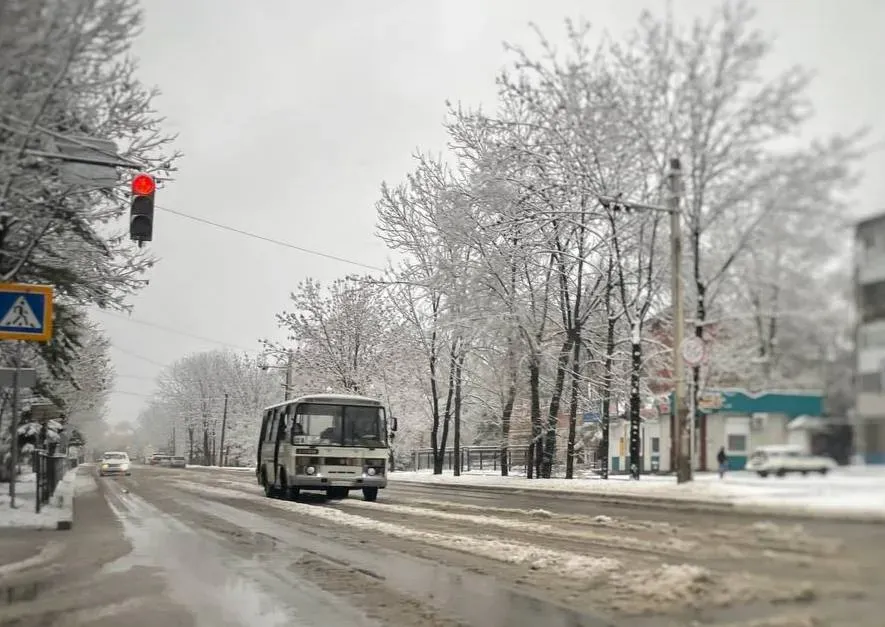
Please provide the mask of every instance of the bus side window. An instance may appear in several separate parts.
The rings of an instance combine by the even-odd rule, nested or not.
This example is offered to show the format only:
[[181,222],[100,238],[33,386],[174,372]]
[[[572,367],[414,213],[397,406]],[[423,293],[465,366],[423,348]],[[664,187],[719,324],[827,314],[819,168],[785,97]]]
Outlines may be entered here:
[[287,407],[282,407],[275,410],[277,411],[278,421],[276,439],[279,441],[285,442],[288,424],[287,415]]
[[263,415],[262,420],[259,437],[259,444],[265,441],[267,436],[267,432],[270,413],[269,411],[265,411]]
[[271,410],[270,413],[271,417],[270,426],[267,433],[267,442],[272,443],[275,441],[277,433],[277,414],[276,410]]

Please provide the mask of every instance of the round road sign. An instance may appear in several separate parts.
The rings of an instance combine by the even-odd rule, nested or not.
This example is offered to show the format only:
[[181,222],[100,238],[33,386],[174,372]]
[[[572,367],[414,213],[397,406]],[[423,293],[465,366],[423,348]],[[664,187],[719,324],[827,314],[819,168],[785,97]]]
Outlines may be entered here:
[[696,336],[691,336],[684,339],[681,345],[681,352],[683,359],[688,365],[693,367],[698,365],[703,361],[705,354],[705,345],[702,339]]

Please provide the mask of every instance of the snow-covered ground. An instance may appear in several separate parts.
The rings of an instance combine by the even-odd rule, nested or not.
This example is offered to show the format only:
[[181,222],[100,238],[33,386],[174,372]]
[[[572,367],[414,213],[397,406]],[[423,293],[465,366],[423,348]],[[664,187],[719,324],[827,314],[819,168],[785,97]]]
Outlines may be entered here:
[[209,466],[194,464],[187,464],[185,468],[192,469],[215,470],[233,471],[250,472],[254,472],[255,468],[254,466],[249,467],[233,466]]
[[639,481],[633,481],[624,476],[612,476],[607,482],[595,476],[585,476],[572,480],[557,478],[545,480],[528,480],[521,476],[502,477],[491,472],[469,472],[455,478],[449,470],[442,475],[434,475],[429,471],[391,473],[391,481],[407,481],[434,484],[457,484],[530,490],[534,489],[619,496],[650,497],[719,503],[730,503],[740,507],[797,510],[810,513],[832,514],[837,513],[854,516],[885,518],[885,467],[847,467],[825,476],[815,475],[762,478],[743,472],[728,473],[722,480],[714,473],[697,473],[693,482],[678,486],[674,477],[647,475]]
[[36,474],[32,472],[20,475],[16,483],[16,505],[14,509],[10,506],[9,483],[0,484],[0,528],[14,527],[21,528],[56,529],[61,518],[70,516],[71,502],[65,502],[62,507],[58,506],[54,497],[48,503],[42,506],[39,513],[35,512],[36,482]]

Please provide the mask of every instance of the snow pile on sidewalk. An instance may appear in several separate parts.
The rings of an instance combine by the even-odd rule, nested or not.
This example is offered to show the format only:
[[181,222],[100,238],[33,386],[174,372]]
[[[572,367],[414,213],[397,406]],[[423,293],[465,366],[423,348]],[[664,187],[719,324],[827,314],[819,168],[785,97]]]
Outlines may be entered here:
[[69,471],[59,483],[53,496],[47,504],[41,506],[41,511],[37,514],[35,505],[37,486],[35,472],[20,475],[16,483],[15,509],[11,508],[8,483],[0,484],[0,528],[57,529],[60,522],[69,521],[71,516],[74,481],[76,469]]
[[185,469],[204,470],[209,470],[216,471],[221,470],[226,471],[255,472],[255,466],[244,467],[240,466],[216,466],[208,465],[210,466],[195,464],[187,464]]
[[729,473],[721,480],[716,473],[696,473],[694,481],[680,486],[672,476],[645,475],[638,481],[633,481],[625,476],[612,476],[607,481],[591,475],[569,480],[559,478],[538,480],[528,480],[523,476],[502,477],[488,472],[469,472],[455,478],[450,471],[442,475],[434,475],[428,471],[390,473],[391,483],[399,481],[435,484],[476,486],[525,490],[543,490],[611,496],[657,498],[732,504],[740,507],[782,509],[793,509],[809,512],[838,513],[885,517],[885,468],[863,467],[849,467],[837,470],[826,476],[816,475],[761,478],[746,472]]

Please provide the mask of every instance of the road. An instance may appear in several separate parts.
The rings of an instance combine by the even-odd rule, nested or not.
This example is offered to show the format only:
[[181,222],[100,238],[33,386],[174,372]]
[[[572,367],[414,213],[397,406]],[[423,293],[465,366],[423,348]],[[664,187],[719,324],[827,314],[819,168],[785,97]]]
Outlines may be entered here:
[[[708,625],[737,627],[878,626],[885,611],[885,526],[842,523],[812,523],[606,504],[575,497],[395,483],[372,504],[355,495],[339,502],[306,497],[298,502],[265,499],[250,472],[137,467],[132,477],[96,479],[86,467],[78,478],[74,529],[64,532],[32,532],[45,557],[20,567],[0,565],[0,625],[22,627],[148,626],[241,627],[337,627],[341,625],[408,627],[594,627],[598,625],[649,627]],[[21,553],[24,532],[0,533],[0,554],[9,546]]]

